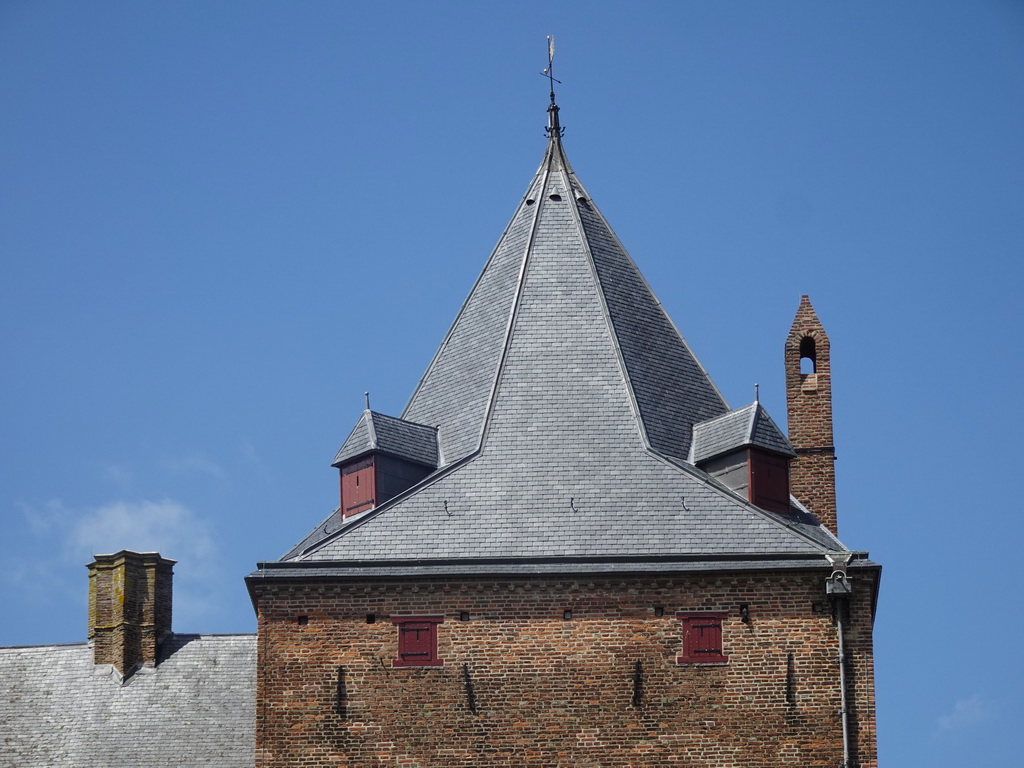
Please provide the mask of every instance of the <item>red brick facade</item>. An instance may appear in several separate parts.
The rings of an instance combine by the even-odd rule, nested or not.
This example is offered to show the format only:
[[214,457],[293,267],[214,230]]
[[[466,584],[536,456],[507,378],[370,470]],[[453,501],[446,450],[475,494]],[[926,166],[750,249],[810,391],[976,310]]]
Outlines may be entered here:
[[[252,585],[259,615],[256,766],[332,766],[441,768],[495,766],[561,768],[589,766],[651,768],[658,766],[840,766],[842,753],[837,630],[825,591],[826,569],[811,571],[773,571],[614,579],[295,584],[269,581]],[[871,634],[874,570],[857,569],[846,632],[852,765],[870,768],[876,764]],[[436,632],[442,668],[394,668],[399,631],[392,618],[407,615],[444,617]],[[723,664],[679,665],[682,625],[678,613],[722,613]]]
[[[785,345],[785,368],[788,416],[788,436],[797,454],[790,471],[790,492],[813,512],[825,526],[838,536],[835,485],[835,453],[832,423],[832,402],[829,340],[808,298],[804,294]],[[809,358],[813,363],[813,372],[801,372],[801,358]]]

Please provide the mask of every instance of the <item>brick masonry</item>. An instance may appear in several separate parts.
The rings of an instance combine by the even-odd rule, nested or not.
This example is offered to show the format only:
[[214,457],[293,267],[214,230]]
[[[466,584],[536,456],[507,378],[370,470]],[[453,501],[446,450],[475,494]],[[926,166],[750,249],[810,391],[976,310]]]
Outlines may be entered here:
[[[837,633],[824,585],[828,570],[755,572],[591,581],[544,580],[407,583],[262,583],[255,588],[259,615],[257,681],[256,766],[332,766],[450,768],[457,766],[576,767],[734,766],[839,766],[842,756]],[[874,569],[857,569],[846,635],[854,765],[872,768],[876,763],[871,633]],[[722,611],[725,665],[680,665],[681,626],[677,611]],[[442,615],[438,631],[439,669],[392,668],[398,641],[393,616]],[[749,623],[742,622],[739,605],[749,605]]]
[[[790,469],[791,493],[804,504],[825,526],[838,536],[835,484],[835,454],[832,422],[832,405],[829,339],[808,298],[804,294],[785,344],[785,367],[789,440],[798,454]],[[806,338],[813,341],[814,373],[801,373],[801,344]]]
[[124,678],[143,665],[153,665],[157,662],[158,643],[172,631],[172,572],[175,561],[162,558],[158,553],[137,553],[124,550],[112,555],[97,555],[89,567],[88,637],[93,646],[95,664],[111,664]]

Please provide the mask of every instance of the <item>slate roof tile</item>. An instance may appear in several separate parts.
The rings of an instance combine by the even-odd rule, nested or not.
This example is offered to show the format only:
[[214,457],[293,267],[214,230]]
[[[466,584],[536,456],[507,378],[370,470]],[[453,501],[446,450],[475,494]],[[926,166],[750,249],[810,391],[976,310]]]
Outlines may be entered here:
[[745,446],[755,446],[792,457],[797,456],[789,441],[758,401],[745,407],[693,425],[694,441],[690,456],[692,462],[697,463]]
[[[570,168],[558,138],[552,138],[540,169],[403,414],[403,419],[438,425],[444,467],[376,510],[344,523],[333,514],[285,557],[294,562],[319,561],[325,564],[361,561],[470,561],[483,558],[718,556],[818,555],[841,546],[806,514],[789,518],[757,509],[686,462],[695,425],[709,424],[730,436],[734,416]],[[749,437],[781,451],[789,446],[767,414],[754,409],[745,424]]]
[[215,768],[251,768],[254,762],[256,637],[252,635],[173,635],[161,645],[162,660],[155,668],[137,672],[122,685],[106,668],[93,666],[93,651],[87,644],[0,648],[0,729],[3,733],[4,766],[146,766],[176,768],[185,764]]
[[366,409],[335,457],[331,466],[338,466],[348,460],[374,450],[398,456],[433,468],[438,465],[438,451],[437,430],[432,427],[393,417]]

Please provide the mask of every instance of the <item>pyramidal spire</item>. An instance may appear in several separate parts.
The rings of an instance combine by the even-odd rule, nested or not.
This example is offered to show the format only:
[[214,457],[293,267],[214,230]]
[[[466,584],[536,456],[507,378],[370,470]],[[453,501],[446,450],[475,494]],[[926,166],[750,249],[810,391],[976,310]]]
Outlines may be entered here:
[[[565,401],[531,429],[551,428],[553,439],[569,439],[581,429],[610,423],[613,403],[627,415],[616,428],[620,438],[682,460],[688,454],[693,424],[724,413],[729,409],[572,169],[565,155],[557,103],[549,104],[548,144],[543,160],[511,220],[401,418],[437,426],[446,462],[455,462],[480,450],[498,429],[502,440],[523,441],[523,450],[529,452],[530,433],[518,433],[502,419],[505,405],[513,412],[532,399],[531,410],[565,396]],[[605,379],[595,378],[593,366],[600,361]]]
[[544,156],[508,224],[399,419],[372,413],[373,427],[402,437],[404,444],[368,446],[359,424],[333,464],[344,469],[370,451],[415,458],[429,473],[371,510],[344,518],[334,513],[286,555],[284,560],[349,561],[575,557],[786,553],[814,555],[835,542],[823,542],[816,528],[762,509],[716,482],[689,461],[695,426],[731,412],[571,167],[565,155],[556,102],[548,106],[549,131]]

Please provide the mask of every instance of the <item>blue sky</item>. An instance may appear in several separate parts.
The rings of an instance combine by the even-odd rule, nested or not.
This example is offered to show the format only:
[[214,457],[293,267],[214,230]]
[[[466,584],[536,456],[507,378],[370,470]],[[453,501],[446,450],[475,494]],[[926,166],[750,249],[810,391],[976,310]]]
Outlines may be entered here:
[[1016,489],[1024,459],[1019,393],[1024,343],[1024,4],[1015,1],[544,3],[7,2],[0,4],[0,517],[0,645],[76,642],[85,637],[86,570],[92,552],[152,547],[177,560],[175,629],[182,632],[251,632],[255,623],[241,579],[259,560],[279,557],[335,506],[338,482],[329,461],[357,418],[367,389],[377,410],[399,414],[542,158],[546,116],[545,35],[554,34],[566,148],[576,171],[733,407],[750,402],[755,381],[770,412],[785,420],[781,348],[801,294],[808,292],[832,339],[841,537],[885,565],[876,632],[879,733],[883,764],[947,766],[1012,764],[1019,757],[1010,734],[1024,713],[1013,543],[1024,535]]

